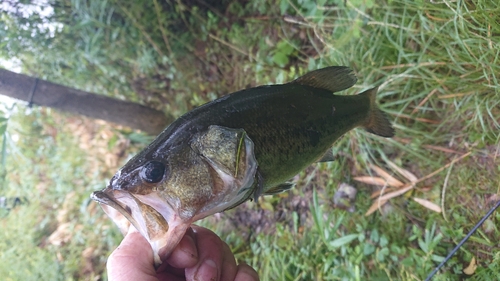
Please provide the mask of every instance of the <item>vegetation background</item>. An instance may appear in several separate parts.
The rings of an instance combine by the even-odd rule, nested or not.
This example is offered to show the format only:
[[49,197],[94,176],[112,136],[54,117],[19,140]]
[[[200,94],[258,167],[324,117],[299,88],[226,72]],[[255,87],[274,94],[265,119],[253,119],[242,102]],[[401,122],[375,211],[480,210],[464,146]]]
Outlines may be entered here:
[[[380,104],[394,122],[396,137],[388,141],[358,129],[347,133],[333,148],[339,160],[326,164],[315,164],[298,176],[296,188],[280,195],[265,197],[258,203],[251,202],[199,222],[214,230],[229,244],[237,257],[256,268],[264,280],[422,280],[500,197],[500,6],[494,0],[380,0],[283,0],[267,1],[155,0],[149,1],[85,0],[7,1],[0,3],[0,59],[15,64],[21,72],[80,89],[142,103],[177,117],[194,107],[236,90],[258,85],[286,82],[308,71],[331,65],[348,65],[356,71],[360,82],[345,94],[353,94],[373,86],[380,86]],[[0,276],[5,280],[106,280],[105,259],[121,240],[121,234],[89,196],[92,191],[102,189],[117,169],[151,140],[151,136],[102,122],[40,108],[29,109],[22,104],[3,104],[0,122],[1,149],[0,192]],[[500,212],[496,212],[445,266],[434,280],[496,280],[500,274],[499,230]],[[340,183],[347,183],[359,190],[351,212],[337,208],[333,198]],[[404,188],[406,192],[389,200],[372,214],[365,215],[377,198],[378,187],[367,183],[376,183],[391,191]]]

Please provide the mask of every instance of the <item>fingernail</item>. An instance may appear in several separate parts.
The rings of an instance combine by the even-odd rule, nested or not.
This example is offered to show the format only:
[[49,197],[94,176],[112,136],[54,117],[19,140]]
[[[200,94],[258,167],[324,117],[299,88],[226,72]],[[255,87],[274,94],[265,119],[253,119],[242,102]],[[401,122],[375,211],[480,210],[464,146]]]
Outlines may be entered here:
[[211,259],[207,259],[202,263],[198,269],[198,270],[195,275],[195,280],[204,281],[214,281],[218,280],[218,271],[216,263],[212,260]]
[[256,281],[260,280],[257,272],[252,267],[247,264],[243,262],[241,262],[238,266],[238,270],[236,275],[234,281]]

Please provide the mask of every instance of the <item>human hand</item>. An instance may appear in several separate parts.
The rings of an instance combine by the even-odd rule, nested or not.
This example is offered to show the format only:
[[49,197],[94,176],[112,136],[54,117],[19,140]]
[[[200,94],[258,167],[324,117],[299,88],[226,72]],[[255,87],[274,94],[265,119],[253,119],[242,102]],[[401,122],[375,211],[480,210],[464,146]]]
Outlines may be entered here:
[[179,280],[186,281],[196,280],[201,281],[258,281],[259,277],[254,269],[243,263],[237,265],[234,257],[228,245],[224,242],[213,232],[205,228],[193,225],[187,232],[173,252],[158,269],[154,269],[153,253],[149,244],[143,236],[132,226],[120,245],[112,253],[108,259],[107,265],[108,279],[114,281],[142,280],[147,281],[175,281]]

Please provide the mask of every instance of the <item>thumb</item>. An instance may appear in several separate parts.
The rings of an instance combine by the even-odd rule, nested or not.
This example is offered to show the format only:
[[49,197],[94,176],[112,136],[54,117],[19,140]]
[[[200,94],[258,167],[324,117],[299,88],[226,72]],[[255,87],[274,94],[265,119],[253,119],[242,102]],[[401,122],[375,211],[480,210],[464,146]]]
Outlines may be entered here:
[[131,227],[119,246],[114,250],[108,259],[107,263],[108,281],[122,281],[134,280],[157,281],[156,273],[153,260],[153,253],[151,247],[145,238],[132,226]]

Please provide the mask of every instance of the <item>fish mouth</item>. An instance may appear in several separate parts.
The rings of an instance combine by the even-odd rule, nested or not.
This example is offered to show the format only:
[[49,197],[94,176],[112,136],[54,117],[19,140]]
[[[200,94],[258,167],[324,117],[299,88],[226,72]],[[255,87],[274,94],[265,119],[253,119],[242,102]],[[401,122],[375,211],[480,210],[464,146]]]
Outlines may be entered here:
[[[147,239],[153,250],[155,266],[159,266],[162,262],[162,258],[166,259],[172,252],[179,243],[192,221],[186,221],[179,218],[168,204],[163,203],[161,210],[157,210],[150,205],[141,201],[141,195],[133,195],[126,191],[118,190],[114,190],[109,187],[101,191],[96,191],[91,194],[91,198],[99,203],[104,211],[113,221],[119,228],[123,235],[127,233],[131,225],[134,227]],[[149,194],[149,197],[157,198],[156,196]]]
[[[254,193],[260,194],[260,185],[254,182],[256,176],[258,164],[255,158],[253,143],[244,130],[227,128],[213,125],[209,127],[207,131],[196,135],[189,145],[183,146],[183,150],[175,151],[177,157],[184,159],[173,158],[169,159],[177,165],[170,165],[170,173],[178,175],[153,186],[143,182],[139,170],[133,168],[124,175],[120,169],[104,190],[95,192],[90,197],[100,203],[103,209],[121,230],[123,234],[127,233],[131,224],[146,238],[153,250],[155,263],[157,266],[172,253],[175,248],[180,242],[186,231],[193,222],[215,213],[237,206],[246,200]],[[191,177],[203,177],[204,181],[196,181]]]

